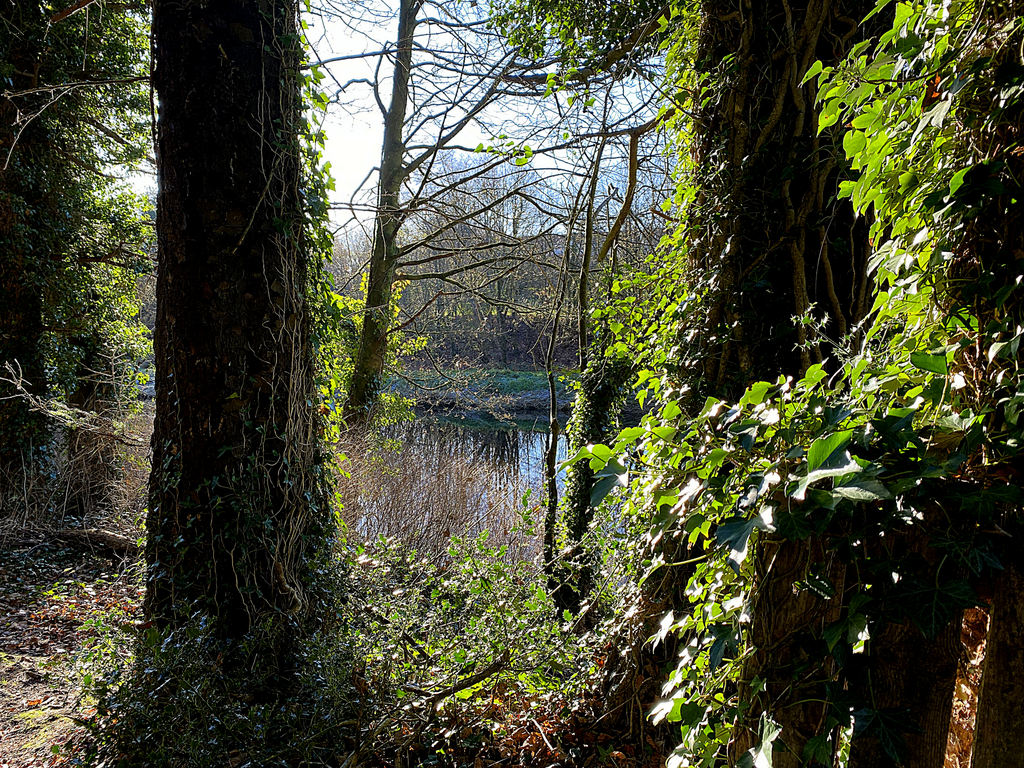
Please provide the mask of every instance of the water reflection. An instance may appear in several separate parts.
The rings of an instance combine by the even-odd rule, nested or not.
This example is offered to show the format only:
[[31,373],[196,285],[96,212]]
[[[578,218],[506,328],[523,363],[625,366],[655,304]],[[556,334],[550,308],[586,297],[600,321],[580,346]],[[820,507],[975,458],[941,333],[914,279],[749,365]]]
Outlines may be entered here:
[[[446,420],[419,419],[390,428],[382,444],[348,447],[350,477],[342,480],[342,496],[349,525],[364,538],[383,536],[398,539],[424,553],[445,552],[451,535],[474,536],[487,529],[493,542],[508,545],[512,556],[528,557],[536,546],[543,493],[544,459],[547,435],[526,425],[478,425]],[[559,463],[566,458],[565,438],[560,438],[556,453]]]
[[[542,430],[539,421],[512,426],[499,422],[480,424],[476,422],[469,424],[455,420],[417,419],[393,428],[391,434],[429,462],[440,465],[451,459],[464,459],[488,469],[519,484],[523,482],[537,494],[542,490],[544,475],[544,457],[549,433]],[[556,454],[559,463],[567,458],[565,437],[560,434]],[[560,482],[564,477],[564,472],[559,475]]]

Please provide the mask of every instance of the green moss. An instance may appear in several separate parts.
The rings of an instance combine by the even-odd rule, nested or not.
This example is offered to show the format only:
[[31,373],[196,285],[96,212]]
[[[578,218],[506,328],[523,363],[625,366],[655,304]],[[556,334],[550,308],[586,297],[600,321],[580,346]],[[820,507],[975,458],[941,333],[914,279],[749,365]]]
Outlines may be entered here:
[[56,719],[51,711],[41,708],[34,708],[19,712],[14,715],[15,720],[28,723],[35,723],[39,721],[46,720]]

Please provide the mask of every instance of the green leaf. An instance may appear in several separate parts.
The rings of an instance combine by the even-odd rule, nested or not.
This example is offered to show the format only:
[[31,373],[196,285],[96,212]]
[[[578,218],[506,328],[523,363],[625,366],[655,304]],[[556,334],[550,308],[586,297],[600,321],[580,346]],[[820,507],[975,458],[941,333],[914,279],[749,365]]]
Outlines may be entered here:
[[633,443],[644,435],[646,432],[643,427],[627,427],[620,431],[616,441],[617,445]]
[[838,120],[838,114],[834,113],[823,113],[819,120],[818,129],[819,134],[827,128],[835,124]]
[[846,451],[835,453],[829,463],[831,466],[813,471],[799,480],[795,489],[791,495],[795,500],[802,501],[807,494],[809,486],[821,480],[833,477],[838,477],[849,474],[861,472],[863,468]]
[[877,480],[866,478],[864,479],[855,479],[834,489],[834,493],[843,498],[853,501],[874,501],[893,498],[891,494],[882,483]]
[[755,516],[751,518],[737,516],[723,521],[718,527],[715,534],[717,543],[725,546],[729,549],[728,560],[732,568],[738,573],[739,567],[747,555],[749,537],[755,529],[765,530],[768,526],[760,516]]
[[969,167],[961,170],[954,174],[949,184],[950,194],[952,195],[956,194],[957,190],[963,185],[966,174],[972,169]]
[[910,359],[911,363],[919,369],[942,375],[948,375],[948,362],[945,353],[939,354],[933,354],[919,351],[911,352]]
[[867,143],[866,135],[861,131],[853,130],[848,132],[844,135],[843,142],[843,146],[848,158],[852,158],[866,147]]
[[802,85],[812,78],[818,75],[823,70],[823,64],[821,60],[816,60],[810,67],[803,77],[800,84]]
[[760,381],[750,385],[739,402],[742,405],[746,404],[757,405],[764,401],[768,392],[772,386],[771,382]]
[[628,483],[628,471],[616,458],[610,458],[602,469],[595,474],[595,481],[592,489],[590,502],[593,507],[599,506],[604,499],[616,486],[625,487]]
[[764,713],[761,717],[760,730],[760,740],[759,744],[742,755],[736,763],[737,768],[773,768],[773,760],[774,750],[773,743],[781,733],[782,729]]
[[675,427],[659,426],[653,428],[651,431],[654,436],[664,441],[671,441],[675,436],[677,431]]
[[805,387],[810,388],[817,386],[822,380],[826,378],[827,374],[822,365],[818,364],[812,364],[807,370],[801,382]]
[[852,436],[852,430],[845,430],[825,437],[819,438],[813,442],[808,452],[808,469],[810,473],[816,470],[834,454],[848,445]]
[[609,446],[599,443],[590,446],[590,450],[592,457],[590,463],[591,468],[597,470],[603,467],[612,456],[612,450]]

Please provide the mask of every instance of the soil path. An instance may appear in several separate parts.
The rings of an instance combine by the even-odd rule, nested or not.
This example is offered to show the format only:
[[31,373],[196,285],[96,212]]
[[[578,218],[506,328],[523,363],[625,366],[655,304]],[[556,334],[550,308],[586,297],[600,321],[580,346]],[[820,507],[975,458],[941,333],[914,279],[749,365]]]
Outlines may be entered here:
[[138,613],[141,598],[137,564],[106,558],[91,552],[45,542],[27,542],[0,552],[0,768],[32,768],[64,765],[71,746],[86,734],[81,722],[93,714],[91,698],[83,688],[115,654],[122,656]]

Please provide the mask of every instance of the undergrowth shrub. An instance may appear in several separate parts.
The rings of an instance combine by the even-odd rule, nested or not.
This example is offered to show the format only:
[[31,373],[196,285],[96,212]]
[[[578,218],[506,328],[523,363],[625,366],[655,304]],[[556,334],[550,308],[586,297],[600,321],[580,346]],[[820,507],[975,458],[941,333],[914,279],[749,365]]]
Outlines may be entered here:
[[[476,759],[519,758],[527,732],[537,735],[532,721],[558,714],[567,724],[591,710],[611,623],[587,632],[580,618],[557,612],[538,561],[509,558],[507,544],[493,543],[486,530],[475,537],[452,537],[447,552],[426,556],[384,539],[355,546],[344,613],[358,657],[357,687],[372,693],[361,712],[361,758],[375,765],[473,765]],[[547,748],[540,738],[534,747]]]
[[[78,760],[84,764],[110,766],[279,766],[336,764],[351,746],[361,699],[353,683],[354,651],[342,619],[339,569],[332,567],[330,575],[336,580],[315,627],[287,626],[277,630],[294,635],[287,670],[269,670],[257,665],[266,644],[276,642],[266,627],[259,626],[240,639],[227,640],[214,634],[209,618],[199,613],[180,629],[165,633],[144,622],[132,642],[110,642],[88,655],[86,667],[91,694],[98,698],[96,717],[89,723],[94,739]],[[251,691],[275,690],[273,698],[259,699]]]

